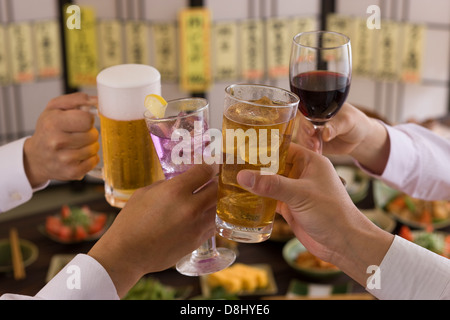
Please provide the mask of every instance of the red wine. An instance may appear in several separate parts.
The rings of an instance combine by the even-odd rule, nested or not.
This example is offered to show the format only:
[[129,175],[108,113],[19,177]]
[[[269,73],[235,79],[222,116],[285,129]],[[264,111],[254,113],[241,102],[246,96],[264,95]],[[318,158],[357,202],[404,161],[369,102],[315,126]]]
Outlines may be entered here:
[[345,75],[338,73],[326,71],[313,71],[299,74],[291,80],[291,90],[298,95],[300,99],[299,108],[303,115],[314,123],[319,125],[333,117],[339,111],[346,99],[348,95],[350,87],[350,79]]

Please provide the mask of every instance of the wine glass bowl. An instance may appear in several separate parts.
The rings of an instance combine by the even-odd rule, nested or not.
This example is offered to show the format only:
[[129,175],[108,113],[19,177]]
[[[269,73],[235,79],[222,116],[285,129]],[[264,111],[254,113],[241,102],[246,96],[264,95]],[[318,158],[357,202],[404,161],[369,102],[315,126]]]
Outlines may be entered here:
[[350,39],[346,36],[337,32],[323,31],[311,31],[297,34],[293,40],[290,62],[290,83],[291,91],[297,94],[300,98],[299,109],[303,116],[313,124],[320,142],[320,153],[322,148],[322,131],[325,124],[336,115],[347,98],[350,89],[352,74],[352,57]]

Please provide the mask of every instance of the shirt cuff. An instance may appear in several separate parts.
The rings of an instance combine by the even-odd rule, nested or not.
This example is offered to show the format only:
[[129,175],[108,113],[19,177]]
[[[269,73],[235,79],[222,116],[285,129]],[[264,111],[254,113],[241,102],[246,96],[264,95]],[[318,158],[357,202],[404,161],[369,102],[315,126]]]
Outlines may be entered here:
[[[401,300],[405,299],[424,300],[450,299],[450,259],[443,257],[398,236],[396,235],[392,244],[379,267],[378,277],[371,282],[372,288],[366,290],[379,299],[388,300]],[[373,285],[378,281],[379,286]]]
[[355,165],[367,174],[374,178],[381,180],[390,186],[397,189],[402,188],[400,187],[409,183],[408,179],[411,179],[409,175],[400,174],[406,172],[410,172],[415,165],[413,159],[416,158],[414,153],[415,148],[412,139],[407,134],[380,121],[381,124],[386,128],[390,142],[390,146],[389,157],[384,172],[380,175],[376,175],[361,165],[358,161],[354,160]]
[[32,188],[26,175],[23,160],[23,154],[24,144],[28,137],[21,139],[0,147],[0,159],[2,159],[0,166],[0,176],[2,177],[0,180],[0,213],[10,210],[30,200],[34,192],[44,189],[49,185],[50,181],[36,188]]
[[102,265],[93,258],[84,254],[79,254],[54,277],[35,297],[36,299],[53,300],[119,300],[116,289],[109,275]]
[[31,199],[33,192],[25,172],[23,161],[23,148],[26,138],[15,141],[0,148],[0,159],[2,159],[0,166],[0,175],[3,179],[0,179],[0,212],[5,212],[18,206],[26,202]]

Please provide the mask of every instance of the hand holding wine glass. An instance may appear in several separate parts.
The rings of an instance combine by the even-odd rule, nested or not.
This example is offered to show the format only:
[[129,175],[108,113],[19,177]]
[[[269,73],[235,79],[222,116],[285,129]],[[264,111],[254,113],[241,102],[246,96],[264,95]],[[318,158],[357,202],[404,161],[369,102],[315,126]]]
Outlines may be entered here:
[[295,36],[293,41],[290,64],[290,82],[291,90],[300,97],[299,109],[305,118],[313,124],[320,142],[319,152],[322,153],[322,133],[324,125],[340,110],[348,95],[350,88],[352,73],[352,61],[350,41],[348,37],[340,33],[325,31],[314,31],[301,33]]

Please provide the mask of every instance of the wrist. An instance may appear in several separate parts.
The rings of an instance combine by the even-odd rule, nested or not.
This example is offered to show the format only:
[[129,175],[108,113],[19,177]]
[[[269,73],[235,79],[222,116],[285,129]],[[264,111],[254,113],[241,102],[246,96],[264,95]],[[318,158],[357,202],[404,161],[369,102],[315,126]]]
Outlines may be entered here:
[[[118,295],[121,299],[136,283],[145,273],[138,270],[137,266],[130,263],[128,257],[121,254],[122,250],[114,246],[114,242],[110,241],[105,241],[102,237],[87,254],[100,263],[107,272],[115,286]],[[103,245],[104,242],[107,245]]]
[[39,163],[38,156],[34,153],[33,149],[33,145],[32,138],[25,139],[23,150],[23,162],[25,173],[30,184],[33,189],[37,188],[43,185],[49,181],[49,180],[45,175],[43,168],[36,167],[36,164]]
[[361,166],[376,175],[382,175],[387,164],[390,152],[390,142],[388,133],[385,127],[377,119],[368,118],[366,133],[366,135],[357,146],[350,154]]
[[352,221],[342,233],[344,236],[340,245],[334,256],[332,263],[364,287],[366,286],[368,277],[373,273],[367,270],[369,266],[379,266],[383,260],[393,241],[394,237],[393,235],[379,228],[355,208],[358,214],[352,217]]

